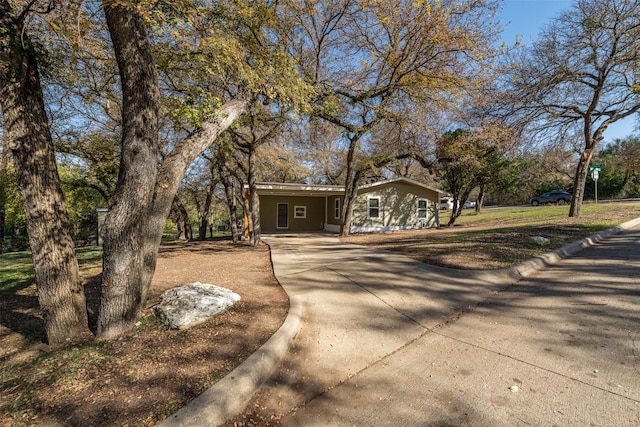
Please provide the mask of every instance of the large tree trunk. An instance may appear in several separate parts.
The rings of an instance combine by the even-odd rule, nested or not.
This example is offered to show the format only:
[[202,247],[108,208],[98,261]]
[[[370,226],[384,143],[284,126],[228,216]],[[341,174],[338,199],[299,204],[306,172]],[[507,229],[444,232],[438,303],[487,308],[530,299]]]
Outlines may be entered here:
[[257,188],[255,168],[256,168],[255,161],[255,149],[252,145],[249,150],[248,161],[248,176],[249,196],[250,218],[250,232],[249,234],[251,246],[256,246],[260,244],[261,240],[260,211],[259,197],[257,193]]
[[5,208],[6,200],[7,175],[8,159],[8,133],[3,132],[2,150],[0,153],[0,254],[3,253],[5,233],[5,226],[6,212]]
[[119,6],[103,5],[119,69],[123,96],[122,116],[123,120],[121,157],[118,181],[104,229],[102,294],[98,325],[98,336],[102,338],[113,338],[132,328],[139,318],[147,298],[149,284],[145,279],[145,269],[155,269],[156,257],[148,257],[144,249],[145,242],[158,231],[150,227],[149,219],[157,176],[158,146],[158,116],[160,96],[157,84],[157,75],[142,18],[135,11]]
[[120,72],[123,95],[123,127],[120,174],[111,210],[105,225],[105,240],[103,262],[103,284],[98,329],[99,337],[107,339],[117,337],[134,326],[146,304],[149,289],[155,268],[164,226],[180,183],[188,166],[226,130],[246,108],[246,100],[240,99],[227,102],[216,114],[202,124],[202,128],[177,145],[158,168],[158,116],[159,94],[156,72],[142,19],[135,11],[122,7],[105,5],[105,12]]
[[50,345],[55,346],[78,339],[89,333],[85,298],[78,274],[78,265],[70,232],[70,225],[58,174],[51,135],[45,110],[37,63],[37,54],[24,30],[22,18],[12,15],[12,9],[6,0],[0,0],[0,83],[0,106],[3,112],[5,138],[13,155],[21,197],[25,210],[26,222],[33,259],[40,308],[44,316],[47,338]]
[[345,182],[345,191],[343,199],[340,229],[339,236],[348,236],[350,233],[351,224],[352,220],[353,206],[357,192],[357,187],[359,179],[359,175],[356,171],[355,178],[353,175],[355,152],[359,138],[357,135],[351,138],[349,149],[347,153],[346,173]]
[[569,217],[579,217],[584,197],[584,191],[588,173],[588,169],[593,153],[593,149],[585,149],[581,155],[577,166],[574,178],[574,182],[572,198],[569,214]]
[[107,20],[120,72],[123,95],[123,128],[120,173],[112,207],[105,225],[105,240],[103,260],[103,281],[100,313],[98,323],[98,336],[107,339],[117,337],[134,326],[146,304],[149,289],[154,272],[164,227],[180,183],[188,166],[226,130],[247,108],[247,102],[241,98],[227,102],[195,132],[177,145],[158,168],[158,117],[159,93],[155,68],[142,19],[135,11],[123,7],[104,5]]

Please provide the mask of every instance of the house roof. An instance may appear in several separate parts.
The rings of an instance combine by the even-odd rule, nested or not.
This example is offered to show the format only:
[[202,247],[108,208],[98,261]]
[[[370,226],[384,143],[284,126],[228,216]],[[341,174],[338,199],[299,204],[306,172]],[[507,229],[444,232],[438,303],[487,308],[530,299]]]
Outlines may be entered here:
[[[323,184],[314,185],[294,183],[284,183],[262,182],[257,184],[257,188],[258,194],[265,195],[290,195],[302,193],[309,195],[336,195],[344,193],[345,187],[341,185],[321,185]],[[398,183],[402,183],[419,187],[433,191],[438,193],[438,197],[446,192],[441,190],[431,187],[411,179],[402,177],[394,179],[376,182],[359,186],[359,189],[368,189],[383,185]]]
[[364,189],[373,188],[378,186],[390,184],[398,182],[416,186],[433,191],[439,194],[445,194],[444,191],[421,183],[417,181],[407,178],[403,177],[399,177],[394,179],[383,181],[376,182],[359,186],[359,189]]
[[265,195],[290,195],[299,193],[303,193],[306,195],[336,195],[344,193],[344,186],[328,185],[315,185],[291,183],[283,183],[264,182],[256,184],[258,194]]

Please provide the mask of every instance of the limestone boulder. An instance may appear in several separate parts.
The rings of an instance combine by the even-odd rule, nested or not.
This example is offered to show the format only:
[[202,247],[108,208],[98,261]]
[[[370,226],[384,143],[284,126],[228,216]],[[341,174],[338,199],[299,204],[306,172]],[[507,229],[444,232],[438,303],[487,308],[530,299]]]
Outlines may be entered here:
[[547,238],[540,236],[533,236],[535,237],[531,237],[531,240],[540,246],[545,246],[549,244],[550,242],[551,241]]
[[195,282],[165,291],[160,297],[160,303],[153,307],[157,316],[167,322],[171,329],[186,329],[203,322],[212,317],[222,314],[242,298],[239,295],[228,289],[209,284]]

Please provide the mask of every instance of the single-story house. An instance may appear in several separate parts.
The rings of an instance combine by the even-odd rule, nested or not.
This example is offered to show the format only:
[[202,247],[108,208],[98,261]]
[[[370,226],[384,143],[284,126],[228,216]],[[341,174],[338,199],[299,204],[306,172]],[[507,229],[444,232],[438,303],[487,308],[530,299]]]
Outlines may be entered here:
[[[354,204],[351,228],[351,233],[439,227],[439,199],[444,192],[404,177],[360,186]],[[303,232],[318,231],[339,232],[341,211],[344,194],[344,186],[295,184],[287,183],[257,183],[257,189],[260,205],[260,223],[262,232],[271,233],[284,231],[293,232]]]

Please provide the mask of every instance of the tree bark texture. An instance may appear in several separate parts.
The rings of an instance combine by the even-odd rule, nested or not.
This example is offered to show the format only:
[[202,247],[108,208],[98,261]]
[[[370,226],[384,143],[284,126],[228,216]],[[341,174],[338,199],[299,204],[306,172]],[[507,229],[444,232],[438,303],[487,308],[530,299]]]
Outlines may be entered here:
[[349,149],[347,155],[345,185],[345,192],[342,205],[342,219],[340,227],[340,236],[348,236],[350,233],[350,228],[352,220],[353,205],[357,192],[357,188],[359,176],[353,177],[354,161],[356,148],[359,138],[359,134],[351,138]]
[[580,217],[581,206],[583,202],[585,185],[588,173],[588,168],[594,151],[590,149],[585,149],[581,155],[577,165],[574,180],[574,187],[571,204],[570,206],[569,217]]
[[222,181],[224,187],[227,204],[229,213],[230,223],[230,228],[232,235],[232,239],[233,243],[238,243],[238,228],[237,224],[238,218],[236,198],[233,184],[230,177],[228,173],[225,173],[224,168],[220,167],[219,171]]
[[229,101],[197,131],[181,142],[167,155],[159,166],[158,115],[160,98],[156,70],[142,19],[135,11],[116,6],[105,5],[105,13],[120,73],[123,96],[123,131],[119,179],[105,227],[101,306],[98,323],[98,336],[105,339],[117,337],[135,325],[146,303],[165,224],[180,183],[188,166],[225,130],[246,110],[247,102],[241,99]]
[[198,240],[202,241],[206,239],[206,233],[209,226],[209,221],[213,199],[215,187],[214,176],[213,169],[211,174],[212,178],[211,181],[207,187],[206,198],[200,215],[199,222],[199,233]]
[[176,195],[173,202],[173,207],[176,213],[176,225],[179,231],[178,240],[180,237],[180,230],[185,240],[190,241],[193,237],[193,233],[189,216],[187,211],[185,207],[180,198]]
[[259,197],[257,193],[256,165],[255,156],[255,145],[251,145],[249,150],[248,159],[248,175],[249,195],[250,217],[250,234],[249,232],[251,246],[256,246],[260,244],[261,240],[260,211]]
[[476,214],[477,214],[481,213],[482,209],[484,203],[486,186],[484,184],[479,187],[479,194],[476,200],[475,210]]
[[149,232],[145,234],[145,244],[144,248],[147,259],[154,259],[153,264],[145,264],[145,281],[150,284],[155,268],[155,262],[166,220],[170,212],[171,206],[180,184],[188,168],[193,162],[200,155],[215,142],[219,135],[227,129],[237,119],[245,112],[248,104],[245,99],[235,99],[227,102],[211,117],[203,123],[202,128],[192,134],[176,146],[171,153],[166,156],[158,169],[155,188],[146,221]]
[[148,222],[155,187],[159,154],[158,141],[158,116],[160,96],[157,84],[157,75],[142,18],[135,11],[116,6],[105,5],[105,14],[119,69],[123,100],[123,125],[121,145],[121,156],[118,182],[106,220],[104,231],[102,291],[97,333],[99,337],[108,339],[115,337],[132,328],[139,318],[147,298],[149,284],[145,279],[145,270],[155,270],[156,257],[145,252],[145,244],[155,231]]
[[243,211],[243,238],[248,241],[250,237],[250,230],[252,230],[252,225],[250,211],[251,213],[250,194],[249,189],[244,189],[242,193]]
[[2,150],[0,154],[0,254],[3,253],[5,233],[5,229],[6,211],[5,207],[6,201],[6,196],[7,176],[9,141],[7,132],[3,132]]
[[5,137],[14,158],[18,183],[25,212],[29,241],[32,253],[40,308],[44,316],[47,338],[50,345],[55,346],[78,339],[89,333],[85,298],[78,274],[78,265],[70,232],[70,223],[57,169],[52,138],[45,109],[38,67],[36,51],[24,31],[22,18],[13,15],[11,7],[6,0],[0,0],[0,106],[3,112]]

